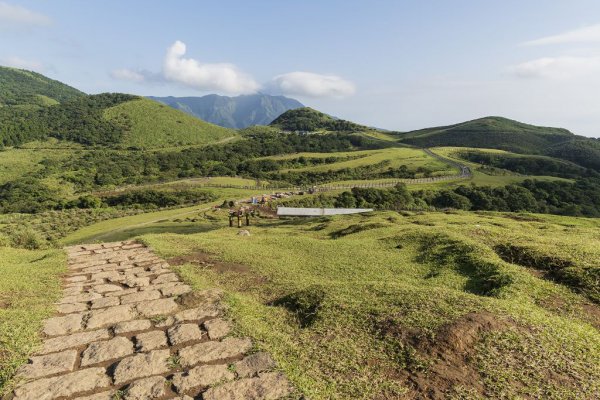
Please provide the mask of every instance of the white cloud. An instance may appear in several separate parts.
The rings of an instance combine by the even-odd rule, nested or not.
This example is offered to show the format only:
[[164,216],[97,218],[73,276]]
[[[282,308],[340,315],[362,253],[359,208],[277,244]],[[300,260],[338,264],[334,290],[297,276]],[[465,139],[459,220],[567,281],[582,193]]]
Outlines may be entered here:
[[225,92],[235,94],[243,94],[254,93],[259,89],[259,85],[255,82],[253,78],[239,70],[235,65],[227,63],[213,63],[215,64],[203,63],[191,58],[185,58],[186,46],[182,41],[176,41],[167,51],[163,64],[163,74],[165,79],[170,81],[179,83],[199,90]]
[[291,72],[274,77],[272,81],[267,84],[268,91],[295,96],[302,96],[318,98],[330,97],[335,98],[341,98],[349,96],[355,93],[355,87],[353,83],[334,75],[324,75],[308,72]]
[[556,35],[549,36],[523,43],[523,45],[531,46],[576,43],[600,43],[600,24],[597,24],[566,32]]
[[49,26],[53,21],[47,16],[30,10],[24,7],[0,1],[0,27],[9,27],[36,26]]
[[558,57],[546,57],[533,60],[519,64],[510,68],[513,73],[519,77],[526,78],[544,78],[564,80],[583,78],[593,78],[595,81],[600,74],[600,56],[560,56]]
[[122,69],[113,70],[110,74],[114,79],[121,80],[137,82],[142,82],[146,80],[146,78],[144,74],[140,72],[124,68]]
[[0,59],[0,64],[11,67],[16,68],[34,71],[42,72],[46,69],[43,64],[37,61],[33,60],[26,60],[16,56],[8,56],[10,57]]

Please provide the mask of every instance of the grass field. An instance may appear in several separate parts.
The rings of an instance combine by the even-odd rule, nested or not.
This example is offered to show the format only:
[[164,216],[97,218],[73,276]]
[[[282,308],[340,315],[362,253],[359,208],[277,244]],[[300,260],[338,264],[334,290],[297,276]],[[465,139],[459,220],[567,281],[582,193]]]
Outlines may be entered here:
[[8,392],[11,385],[11,378],[17,367],[27,361],[29,354],[41,343],[38,334],[41,328],[41,322],[55,311],[53,303],[59,298],[61,291],[59,276],[66,270],[66,257],[62,251],[56,250],[35,251],[0,248],[0,396]]
[[148,149],[175,146],[198,145],[213,143],[233,137],[237,135],[236,131],[211,124],[188,115],[170,107],[148,99],[141,99],[123,103],[106,110],[104,115],[108,119],[128,127],[122,145],[126,147],[135,147]]
[[338,162],[330,164],[324,164],[294,169],[292,171],[319,171],[338,170],[346,168],[353,168],[377,164],[388,160],[390,163],[381,169],[396,168],[406,164],[409,170],[413,171],[420,167],[427,168],[434,171],[433,175],[445,175],[458,172],[448,165],[428,155],[420,149],[395,147],[380,150],[372,150],[349,152],[325,153],[301,153],[282,156],[266,157],[267,158],[278,160],[296,158],[302,156],[309,158],[346,157],[358,157],[353,159]]
[[[8,148],[0,151],[0,185],[9,181],[16,180],[30,173],[37,172],[44,168],[41,161],[52,162],[57,162],[67,158],[73,154],[75,150],[58,148],[49,151],[47,148],[33,148]],[[37,142],[38,145],[42,146],[44,142]],[[48,145],[52,145],[49,141]]]
[[281,221],[264,220],[260,226],[250,227],[251,237],[238,237],[236,229],[223,228],[190,235],[161,234],[143,236],[143,240],[165,257],[207,252],[222,262],[218,269],[191,263],[177,267],[180,274],[197,288],[218,286],[226,290],[238,332],[255,338],[259,347],[271,352],[287,375],[311,399],[368,399],[401,398],[408,392],[418,397],[434,386],[445,399],[504,398],[591,399],[600,389],[600,332],[600,314],[584,289],[547,280],[537,268],[505,262],[498,252],[498,246],[519,245],[525,251],[572,264],[573,277],[595,272],[600,254],[600,223],[596,220],[551,216],[487,213],[404,213],[385,212],[368,215]]
[[[122,240],[140,235],[144,233],[161,232],[189,233],[199,229],[206,230],[206,221],[201,221],[204,225],[199,228],[197,223],[193,222],[185,223],[186,218],[202,218],[205,211],[216,205],[220,205],[225,200],[247,199],[254,195],[260,195],[254,191],[224,188],[212,190],[218,195],[218,200],[206,204],[146,213],[103,221],[87,226],[72,233],[61,240],[61,244],[68,245],[79,243],[85,243],[102,242],[114,240]],[[183,223],[173,223],[174,220],[179,220]]]

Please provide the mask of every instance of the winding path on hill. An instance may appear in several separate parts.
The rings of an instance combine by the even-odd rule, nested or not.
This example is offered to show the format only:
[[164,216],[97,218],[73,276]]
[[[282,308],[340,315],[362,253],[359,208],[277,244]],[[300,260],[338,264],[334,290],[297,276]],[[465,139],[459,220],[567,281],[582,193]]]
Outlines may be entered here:
[[192,400],[276,399],[288,396],[295,391],[285,376],[276,370],[275,364],[267,353],[252,353],[252,339],[230,335],[231,324],[224,316],[225,306],[222,300],[222,292],[216,289],[196,291],[182,282],[166,262],[141,243],[127,241],[121,242],[68,247],[68,273],[64,280],[64,296],[57,305],[57,315],[45,321],[43,346],[17,374],[22,380],[14,391],[14,400],[111,400],[117,398],[127,400],[169,399]]

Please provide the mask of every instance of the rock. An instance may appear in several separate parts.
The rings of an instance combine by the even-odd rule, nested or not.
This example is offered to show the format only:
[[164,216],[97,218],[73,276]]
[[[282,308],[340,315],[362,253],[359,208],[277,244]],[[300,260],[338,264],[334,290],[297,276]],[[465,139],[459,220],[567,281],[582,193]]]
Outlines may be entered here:
[[88,396],[80,397],[75,398],[74,400],[115,400],[116,396],[116,392],[112,390],[108,391],[106,391]]
[[199,363],[206,363],[215,361],[228,359],[241,356],[250,349],[252,345],[250,339],[227,338],[221,342],[212,341],[196,344],[179,350],[180,361],[183,366],[192,366]]
[[209,338],[212,340],[220,339],[226,336],[230,332],[231,328],[231,324],[227,321],[220,318],[209,320],[203,323],[204,328],[207,330]]
[[259,352],[248,356],[234,364],[238,376],[243,377],[251,377],[261,372],[267,371],[273,369],[276,365],[272,358],[267,353],[263,352]]
[[43,333],[49,336],[65,335],[82,330],[82,326],[83,314],[79,313],[75,314],[71,314],[64,316],[51,318],[47,320],[44,325]]
[[23,366],[19,371],[18,375],[28,379],[33,379],[60,373],[72,371],[79,352],[75,350],[68,350],[62,352],[39,356],[30,357],[30,363]]
[[139,302],[159,299],[161,297],[161,293],[157,290],[146,290],[148,291],[143,291],[125,295],[121,297],[121,304],[129,304]]
[[94,292],[103,294],[103,293],[119,291],[123,290],[124,289],[120,286],[112,284],[100,284],[102,285],[97,285],[92,288]]
[[219,386],[208,389],[203,395],[203,400],[275,400],[289,395],[293,392],[293,388],[287,379],[281,373],[266,373],[256,378],[248,378],[235,381]]
[[144,400],[155,399],[165,395],[166,378],[160,376],[151,377],[142,379],[133,382],[129,386],[124,397],[125,400]]
[[86,329],[91,329],[114,324],[125,321],[136,319],[136,314],[131,306],[127,305],[121,305],[119,306],[115,306],[93,311],[90,312],[86,324]]
[[82,354],[81,366],[85,367],[94,364],[100,363],[106,361],[120,358],[128,355],[134,353],[133,344],[129,339],[122,337],[116,337],[107,341],[103,341],[91,343]]
[[125,285],[131,288],[136,287],[144,287],[149,285],[151,280],[147,277],[138,278],[133,276],[130,277],[127,277],[124,281]]
[[114,328],[114,333],[118,335],[119,334],[146,330],[151,328],[152,324],[150,320],[132,320],[134,321],[129,321],[118,323]]
[[184,343],[192,341],[199,340],[202,338],[202,332],[197,324],[179,324],[168,329],[168,335],[171,345],[175,346]]
[[106,297],[122,296],[138,292],[138,288],[131,288],[129,289],[125,289],[119,292],[110,292],[105,294]]
[[111,307],[119,305],[119,298],[117,297],[102,297],[104,298],[97,299],[92,301],[91,309],[95,309],[102,308]]
[[203,306],[187,310],[180,312],[175,315],[175,321],[180,322],[202,320],[202,319],[215,317],[220,314],[220,309],[217,305],[213,304],[208,304]]
[[66,336],[57,337],[45,340],[42,351],[39,353],[43,354],[60,351],[70,348],[78,347],[95,341],[102,340],[111,338],[108,329],[101,329],[99,330],[76,333]]
[[155,326],[158,328],[168,327],[174,324],[175,323],[175,319],[174,317],[170,315],[160,319],[155,322]]
[[117,385],[136,379],[156,375],[163,374],[169,371],[168,363],[168,359],[170,356],[170,351],[167,349],[163,350],[156,350],[149,353],[139,354],[127,357],[120,361],[116,367],[114,373],[114,383]]
[[70,304],[59,304],[57,307],[57,311],[62,314],[67,314],[84,311],[87,310],[87,305],[84,303],[74,303]]
[[136,306],[138,312],[145,317],[149,317],[168,314],[175,312],[178,308],[178,306],[172,298],[163,298],[165,299],[160,299],[139,303]]
[[178,393],[186,392],[189,390],[199,387],[206,387],[224,381],[234,380],[235,376],[228,368],[226,364],[221,365],[204,365],[191,369],[186,373],[176,373],[173,377],[172,381],[177,390]]
[[136,344],[136,348],[140,351],[146,352],[147,351],[154,350],[158,348],[167,346],[167,339],[165,333],[162,331],[150,331],[152,332],[141,333],[135,336]]
[[161,289],[161,292],[163,296],[178,296],[192,291],[192,289],[190,286],[182,284]]
[[88,368],[55,377],[39,379],[16,388],[14,392],[15,396],[14,400],[49,400],[61,397],[73,396],[78,393],[99,389],[110,385],[110,380],[106,373],[105,368]]
[[93,293],[89,292],[91,293],[83,293],[78,295],[68,296],[59,301],[59,304],[74,303],[85,303],[102,297],[103,296],[97,293]]
[[240,230],[238,233],[239,236],[250,236],[250,232],[247,230]]
[[166,273],[168,274],[164,274],[160,275],[151,282],[153,285],[158,284],[160,284],[170,282],[178,282],[179,280],[178,276],[174,273]]

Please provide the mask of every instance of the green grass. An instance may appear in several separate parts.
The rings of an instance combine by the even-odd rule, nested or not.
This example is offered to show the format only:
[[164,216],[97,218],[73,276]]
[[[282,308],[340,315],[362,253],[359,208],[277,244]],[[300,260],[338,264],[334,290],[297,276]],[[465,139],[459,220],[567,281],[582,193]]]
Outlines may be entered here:
[[[583,308],[590,301],[567,286],[539,278],[526,268],[503,261],[493,250],[499,243],[522,243],[557,258],[568,258],[580,268],[590,267],[600,258],[600,221],[552,216],[488,213],[453,213],[401,214],[387,212],[368,215],[282,221],[263,221],[260,226],[250,227],[251,237],[237,237],[237,229],[223,228],[192,235],[161,234],[144,236],[143,240],[165,257],[187,254],[200,250],[215,254],[218,259],[248,265],[247,273],[219,272],[189,264],[177,268],[182,276],[196,288],[217,286],[226,290],[238,333],[253,336],[259,347],[272,353],[281,367],[303,393],[313,399],[344,399],[401,398],[407,390],[405,377],[424,370],[426,376],[435,376],[439,360],[415,346],[410,337],[431,338],[441,334],[441,328],[459,322],[467,313],[488,313],[503,323],[494,329],[482,331],[470,350],[474,356],[457,367],[475,370],[485,391],[480,398],[592,398],[600,388],[600,333],[589,324],[594,320]],[[455,387],[447,394],[447,398],[460,398],[461,388]]]
[[456,173],[454,169],[445,163],[438,160],[428,155],[419,149],[394,147],[380,150],[372,150],[348,152],[326,153],[300,153],[282,156],[264,157],[269,159],[280,160],[296,158],[302,156],[309,158],[346,157],[357,157],[350,160],[341,161],[330,164],[323,164],[283,171],[319,171],[338,170],[346,168],[353,168],[377,164],[386,161],[390,163],[381,169],[385,170],[390,167],[395,168],[405,165],[411,170],[415,170],[420,167],[427,168],[435,172],[431,175],[444,175]]
[[41,328],[41,322],[55,311],[53,304],[59,298],[61,291],[61,283],[59,278],[66,268],[66,256],[61,250],[43,250],[35,251],[0,248],[0,395],[5,394],[10,390],[12,384],[11,377],[19,366],[23,364],[40,343],[39,332]]
[[107,119],[123,126],[127,126],[122,145],[126,147],[134,147],[150,149],[155,148],[161,149],[165,147],[211,144],[237,136],[236,131],[217,126],[198,119],[170,107],[148,99],[140,99],[122,103],[106,110],[104,114]]
[[[57,162],[65,159],[73,154],[73,150],[67,149],[58,149],[52,150],[41,148],[8,148],[0,152],[0,185],[9,181],[16,180],[28,174],[34,173],[43,169],[42,161]],[[35,142],[42,147],[43,142]],[[47,145],[51,145],[49,141]]]
[[182,220],[197,217],[216,205],[220,205],[225,200],[249,199],[252,195],[258,195],[253,191],[238,189],[213,189],[219,198],[218,200],[205,204],[140,214],[107,220],[92,224],[71,233],[61,240],[60,244],[67,245],[82,243],[87,243],[126,239],[155,229],[159,232],[169,231],[186,233],[200,228],[189,227],[184,224],[170,224],[175,220]]

